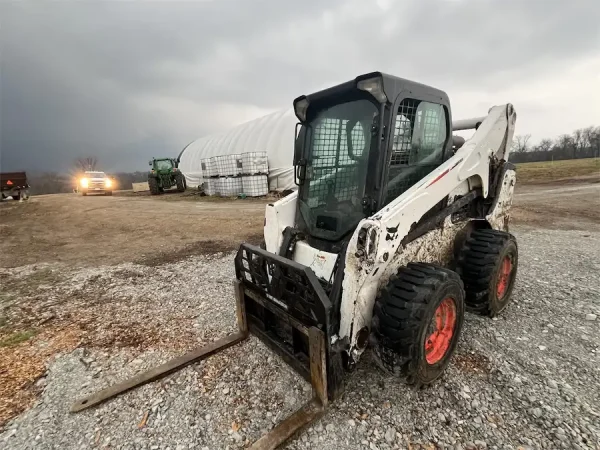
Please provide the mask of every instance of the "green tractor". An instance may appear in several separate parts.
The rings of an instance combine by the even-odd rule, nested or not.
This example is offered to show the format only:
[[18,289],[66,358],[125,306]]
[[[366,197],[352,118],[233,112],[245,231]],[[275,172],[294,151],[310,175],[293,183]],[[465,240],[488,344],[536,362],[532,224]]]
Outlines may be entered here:
[[176,186],[178,192],[183,192],[186,188],[186,182],[184,174],[178,169],[179,160],[171,158],[153,158],[149,163],[151,170],[148,175],[148,183],[150,191],[152,195],[157,195],[174,186]]

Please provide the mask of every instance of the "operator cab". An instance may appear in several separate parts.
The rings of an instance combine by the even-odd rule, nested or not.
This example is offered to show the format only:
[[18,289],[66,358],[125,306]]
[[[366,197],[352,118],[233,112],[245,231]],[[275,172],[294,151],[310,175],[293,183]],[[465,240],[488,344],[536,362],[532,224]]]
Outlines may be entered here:
[[173,159],[169,158],[165,158],[163,159],[154,159],[149,162],[149,165],[153,167],[154,170],[159,171],[170,171],[175,168],[177,168],[177,165]]
[[361,219],[370,216],[402,194],[452,155],[451,112],[448,96],[440,90],[407,80],[377,72],[360,76],[353,80],[311,95],[298,97],[294,102],[294,110],[299,121],[294,156],[295,180],[298,187],[298,211],[296,221],[299,230],[307,235],[314,246],[334,251],[340,247],[334,244],[349,239]]

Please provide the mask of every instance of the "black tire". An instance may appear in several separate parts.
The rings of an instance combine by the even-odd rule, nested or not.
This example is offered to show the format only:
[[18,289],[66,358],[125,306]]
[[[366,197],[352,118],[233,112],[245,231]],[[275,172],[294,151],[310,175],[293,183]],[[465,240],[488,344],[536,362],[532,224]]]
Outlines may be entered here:
[[111,191],[106,191],[105,194],[105,196],[112,196],[113,194],[113,192]]
[[13,194],[12,196],[13,200],[17,200],[16,201],[20,200],[21,196],[20,193],[16,193],[18,194]]
[[459,254],[457,271],[461,276],[465,286],[467,310],[477,314],[494,317],[504,310],[510,301],[516,277],[518,265],[518,250],[516,238],[509,233],[495,230],[485,229],[473,231],[465,242]]
[[186,184],[185,177],[182,175],[184,174],[179,173],[177,176],[176,180],[177,190],[179,192],[184,192],[186,189]]
[[150,177],[149,176],[148,181],[149,188],[151,195],[158,195],[160,192],[158,184],[158,180],[154,177]]
[[81,194],[82,196],[86,196],[87,195],[87,191],[81,191]]
[[[399,376],[406,377],[407,382],[418,386],[431,383],[440,377],[448,365],[457,345],[462,327],[465,312],[463,283],[457,273],[435,265],[422,263],[409,263],[407,267],[402,267],[381,292],[375,304],[373,327],[373,336],[376,342],[375,348],[375,358],[383,368]],[[446,319],[441,321],[445,333],[438,334],[430,328],[436,317],[436,312]],[[440,339],[440,345],[434,347],[431,342],[441,335],[449,335],[447,339]],[[443,314],[447,310],[450,314]]]

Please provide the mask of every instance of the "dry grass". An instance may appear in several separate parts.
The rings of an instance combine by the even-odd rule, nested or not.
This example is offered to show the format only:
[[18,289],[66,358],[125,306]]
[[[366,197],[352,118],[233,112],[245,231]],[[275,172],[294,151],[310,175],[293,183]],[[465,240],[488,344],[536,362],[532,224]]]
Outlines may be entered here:
[[63,326],[50,328],[42,332],[34,338],[19,342],[15,342],[11,345],[0,347],[0,428],[11,418],[30,407],[36,399],[39,390],[35,385],[36,380],[40,378],[46,370],[46,363],[55,354],[64,351],[72,351],[79,343],[81,333],[76,326]]
[[24,342],[28,340],[38,333],[34,330],[26,330],[24,331],[19,331],[12,334],[5,338],[0,340],[0,347],[7,347],[19,344],[19,343]]
[[518,182],[521,184],[530,184],[571,181],[593,181],[597,178],[600,179],[600,158],[587,158],[583,159],[539,162],[517,164],[517,170]]

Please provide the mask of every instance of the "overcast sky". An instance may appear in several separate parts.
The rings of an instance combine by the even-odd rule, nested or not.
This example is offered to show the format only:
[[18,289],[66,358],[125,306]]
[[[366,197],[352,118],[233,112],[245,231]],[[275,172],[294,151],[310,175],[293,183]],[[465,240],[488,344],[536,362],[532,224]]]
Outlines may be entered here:
[[76,156],[96,155],[105,171],[145,170],[151,155],[176,155],[189,141],[282,108],[290,107],[293,98],[355,77],[362,73],[379,70],[439,87],[449,93],[455,119],[485,114],[491,105],[512,102],[518,111],[517,134],[531,133],[534,141],[600,123],[600,0],[457,0],[440,2],[377,0],[218,0],[175,2],[136,1],[120,2],[0,2],[0,170],[67,170]]

